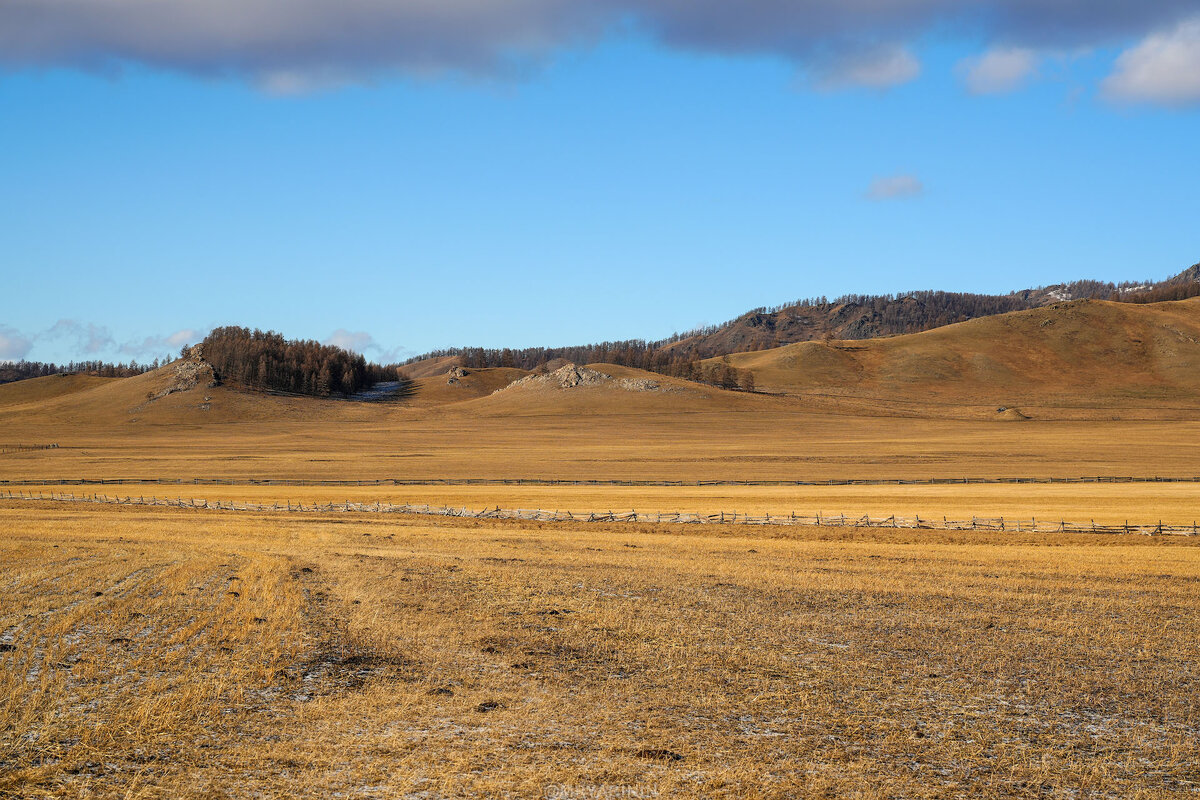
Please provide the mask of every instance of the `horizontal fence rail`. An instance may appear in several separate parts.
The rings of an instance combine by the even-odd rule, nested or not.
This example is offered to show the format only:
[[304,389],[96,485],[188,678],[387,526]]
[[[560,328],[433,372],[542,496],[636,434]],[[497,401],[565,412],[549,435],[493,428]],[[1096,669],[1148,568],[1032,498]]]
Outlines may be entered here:
[[45,450],[58,448],[58,444],[22,444],[0,443],[0,455],[12,453]]
[[897,516],[881,517],[814,514],[810,515],[751,515],[734,512],[701,513],[589,512],[488,508],[474,510],[464,507],[358,502],[296,503],[288,501],[269,504],[188,498],[126,497],[93,494],[81,496],[61,493],[0,490],[0,499],[138,506],[153,506],[247,512],[322,513],[376,513],[515,520],[588,523],[723,524],[825,527],[1048,533],[1086,533],[1196,536],[1200,531],[1195,521],[1190,525],[1165,525],[1161,522],[1115,525],[1077,522],[975,517],[965,520]]
[[[592,479],[484,478],[393,478],[350,480],[337,479],[207,478],[122,478],[100,479],[78,478],[28,479],[0,480],[0,486],[178,485],[260,486],[331,487],[379,486],[621,486],[642,487],[766,486],[838,486],[1047,484],[1200,483],[1200,477],[1160,476],[1084,476],[1080,477],[1013,477],[1009,478],[945,477],[906,479],[742,480],[700,480],[696,481]],[[58,445],[44,445],[38,449],[54,448]]]

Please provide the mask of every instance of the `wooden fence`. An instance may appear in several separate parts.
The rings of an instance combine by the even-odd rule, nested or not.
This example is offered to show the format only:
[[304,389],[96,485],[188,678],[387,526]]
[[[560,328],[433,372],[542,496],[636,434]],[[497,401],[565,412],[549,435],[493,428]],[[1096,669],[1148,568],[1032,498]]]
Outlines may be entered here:
[[929,530],[1052,533],[1088,533],[1195,536],[1200,532],[1195,521],[1192,525],[1165,525],[1161,522],[1111,525],[1077,522],[974,517],[962,520],[896,516],[880,517],[836,515],[751,515],[734,512],[700,513],[581,512],[491,508],[477,510],[456,507],[382,503],[294,503],[289,501],[267,504],[190,498],[126,497],[93,494],[81,496],[52,492],[33,492],[1,490],[0,499],[141,506],[154,506],[246,512],[323,513],[375,513],[557,522],[592,523],[720,524],[912,529]]
[[[1033,484],[1200,483],[1200,477],[1160,476],[1085,476],[1077,477],[942,477],[907,479],[743,480],[702,480],[694,481],[598,479],[478,478],[393,478],[350,480],[335,479],[209,478],[115,478],[105,479],[73,478],[0,480],[0,486],[185,485],[327,487],[396,486],[570,486],[689,487],[720,486],[847,486]],[[58,445],[45,445],[38,448],[52,448]]]
[[22,444],[0,443],[0,455],[12,453],[33,451],[49,449],[55,449],[59,446],[56,444]]

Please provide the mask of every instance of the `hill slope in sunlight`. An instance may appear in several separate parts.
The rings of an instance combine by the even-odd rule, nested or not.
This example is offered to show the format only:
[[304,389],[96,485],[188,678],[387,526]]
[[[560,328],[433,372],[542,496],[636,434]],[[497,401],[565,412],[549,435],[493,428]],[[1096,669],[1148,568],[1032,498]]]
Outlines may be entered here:
[[1200,399],[1200,298],[1143,305],[1098,301],[1078,301],[965,322],[921,333],[866,341],[808,342],[728,357],[733,366],[753,372],[759,390],[798,395],[825,393],[857,397],[886,397],[916,401],[924,399],[1010,406],[1021,403],[1104,404],[1116,402],[1195,403]]

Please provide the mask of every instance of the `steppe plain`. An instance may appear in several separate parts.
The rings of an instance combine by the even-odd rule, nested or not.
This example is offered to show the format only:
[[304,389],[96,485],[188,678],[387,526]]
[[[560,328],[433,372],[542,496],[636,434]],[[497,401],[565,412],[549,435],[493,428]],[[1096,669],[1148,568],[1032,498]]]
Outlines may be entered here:
[[[766,526],[532,522],[346,513],[258,513],[0,499],[0,793],[23,797],[1193,797],[1199,790],[1200,551],[1192,537],[961,532]],[[451,385],[443,373],[422,377],[409,403],[372,404],[255,394],[203,383],[175,389],[172,368],[130,379],[54,377],[0,386],[2,443],[58,446],[0,454],[0,480],[30,482],[17,490],[271,501],[405,501],[472,507],[1003,516],[1192,523],[1200,506],[1200,483],[1058,483],[829,486],[703,485],[699,482],[1199,476],[1200,304],[1190,301],[1130,309],[1107,303],[1072,304],[870,343],[812,343],[730,357],[734,365],[755,371],[759,393],[726,391],[608,365],[591,365],[615,380],[654,381],[654,391],[626,391],[610,382],[564,389],[550,384],[504,389],[517,375],[480,370]],[[224,485],[63,486],[38,480],[225,478]],[[372,480],[402,478],[404,486],[263,485],[254,481]],[[447,485],[440,480],[525,478],[530,484]]]

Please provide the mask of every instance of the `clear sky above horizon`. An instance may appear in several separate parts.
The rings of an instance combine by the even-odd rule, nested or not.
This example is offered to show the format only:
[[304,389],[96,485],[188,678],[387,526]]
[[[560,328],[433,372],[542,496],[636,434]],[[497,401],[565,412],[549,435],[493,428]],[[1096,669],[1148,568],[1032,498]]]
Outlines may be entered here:
[[43,5],[21,0],[0,10],[0,359],[147,359],[174,352],[215,325],[239,324],[348,346],[382,362],[448,346],[518,347],[660,337],[801,297],[925,289],[1000,292],[1076,279],[1162,279],[1200,260],[1200,2],[1055,2],[1055,17],[1030,0],[985,0],[993,15],[963,22],[940,0],[750,2],[729,19],[711,2],[623,1],[619,16],[592,2],[520,0],[499,16],[479,0],[312,1],[283,25],[278,0],[159,3],[189,12],[144,15],[149,0],[112,0],[110,20],[97,19],[82,0]]

